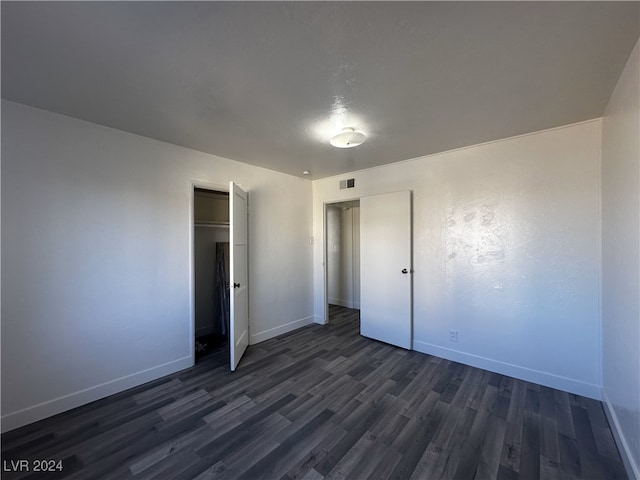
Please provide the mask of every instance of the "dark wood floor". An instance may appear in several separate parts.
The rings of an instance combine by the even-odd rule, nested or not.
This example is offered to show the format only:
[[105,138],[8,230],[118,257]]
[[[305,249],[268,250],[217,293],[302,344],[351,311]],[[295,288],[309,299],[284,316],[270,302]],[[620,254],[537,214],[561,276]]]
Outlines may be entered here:
[[[332,306],[330,326],[313,325],[254,346],[250,346],[236,373],[229,372],[225,351],[208,355],[193,368],[2,435],[3,479],[21,478],[172,479],[365,479],[369,478],[424,479],[613,479],[626,477],[600,402],[418,353],[407,351],[358,336],[358,311]],[[55,459],[63,461],[63,471],[57,474],[11,473],[11,460]]]

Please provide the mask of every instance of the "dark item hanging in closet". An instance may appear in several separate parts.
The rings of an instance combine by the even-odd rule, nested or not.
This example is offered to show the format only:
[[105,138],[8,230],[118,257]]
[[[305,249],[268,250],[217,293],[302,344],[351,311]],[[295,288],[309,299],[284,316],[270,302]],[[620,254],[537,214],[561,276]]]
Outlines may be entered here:
[[229,243],[220,242],[216,242],[216,271],[215,294],[217,296],[219,307],[218,311],[219,313],[218,323],[220,327],[221,334],[224,336],[228,336],[229,326],[230,307],[229,290],[229,281],[227,271],[225,255],[225,246]]

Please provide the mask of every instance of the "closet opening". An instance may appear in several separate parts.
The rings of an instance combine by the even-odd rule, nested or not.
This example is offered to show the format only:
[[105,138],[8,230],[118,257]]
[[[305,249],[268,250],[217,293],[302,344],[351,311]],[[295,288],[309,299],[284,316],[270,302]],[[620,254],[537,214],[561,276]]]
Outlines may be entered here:
[[229,192],[194,187],[193,229],[194,250],[194,280],[195,350],[194,355],[196,363],[204,359],[222,365],[229,364],[229,286],[230,270],[229,243],[230,239],[229,202]]
[[326,310],[327,314],[326,321],[330,323],[347,318],[359,318],[360,302],[360,201],[356,200],[325,204],[325,211],[326,281],[326,297],[327,301]]

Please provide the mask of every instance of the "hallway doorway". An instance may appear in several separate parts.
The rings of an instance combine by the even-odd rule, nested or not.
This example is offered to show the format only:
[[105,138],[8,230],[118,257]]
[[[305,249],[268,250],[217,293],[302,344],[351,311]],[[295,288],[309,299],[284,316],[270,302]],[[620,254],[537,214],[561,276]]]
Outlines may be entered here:
[[327,319],[331,323],[332,307],[336,306],[354,310],[360,310],[360,200],[327,204],[325,208],[326,222],[325,232],[326,236],[325,243],[327,250],[326,254],[327,310]]

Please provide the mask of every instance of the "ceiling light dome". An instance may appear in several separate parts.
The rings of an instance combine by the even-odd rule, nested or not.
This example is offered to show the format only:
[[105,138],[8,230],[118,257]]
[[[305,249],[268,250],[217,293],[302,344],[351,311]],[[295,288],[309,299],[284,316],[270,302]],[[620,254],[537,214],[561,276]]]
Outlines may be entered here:
[[338,148],[352,148],[362,144],[366,139],[366,137],[364,133],[357,131],[353,128],[344,128],[340,133],[334,136],[330,139],[330,144]]

